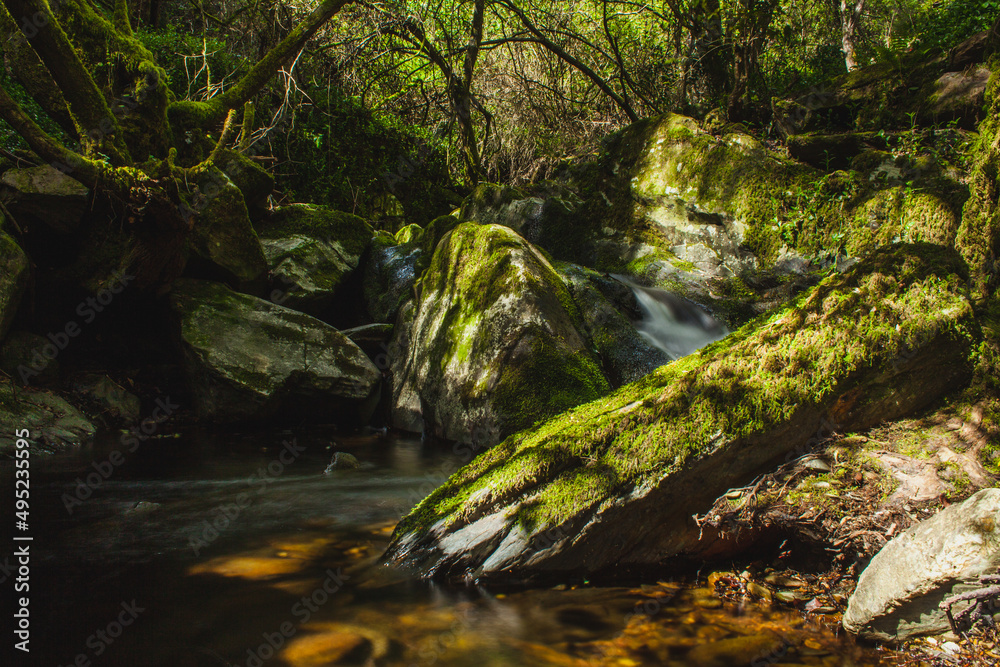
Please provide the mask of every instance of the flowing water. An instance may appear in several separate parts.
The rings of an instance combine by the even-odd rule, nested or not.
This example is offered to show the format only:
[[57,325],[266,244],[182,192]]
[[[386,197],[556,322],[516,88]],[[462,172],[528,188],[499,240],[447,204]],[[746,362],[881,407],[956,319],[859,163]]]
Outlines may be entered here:
[[[114,438],[76,454],[32,460],[31,665],[211,666],[218,665],[305,667],[336,664],[421,666],[560,665],[813,665],[826,667],[876,664],[876,657],[837,633],[831,620],[805,618],[800,612],[723,602],[708,589],[673,581],[669,571],[642,585],[599,586],[576,580],[536,591],[441,586],[377,564],[397,518],[468,459],[469,452],[389,435],[344,438],[318,428],[311,431],[214,434],[191,431],[145,442],[136,451],[113,455]],[[362,467],[323,474],[335,450],[355,454]],[[3,461],[0,474],[12,488],[13,466]]]
[[614,277],[629,286],[635,295],[643,318],[634,324],[640,334],[655,347],[663,351],[673,360],[687,355],[710,343],[725,337],[730,332],[725,326],[700,307],[675,294],[665,290],[638,285],[621,276]]

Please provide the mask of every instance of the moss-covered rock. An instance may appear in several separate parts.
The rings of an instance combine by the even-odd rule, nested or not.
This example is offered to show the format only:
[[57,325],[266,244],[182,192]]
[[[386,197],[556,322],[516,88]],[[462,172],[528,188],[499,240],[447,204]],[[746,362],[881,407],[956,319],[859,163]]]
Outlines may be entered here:
[[430,432],[445,438],[494,444],[507,435],[607,392],[609,387],[579,328],[582,323],[573,299],[550,262],[534,247],[507,227],[466,223],[455,228],[440,242],[418,287],[420,296],[410,330],[407,357],[397,360],[392,371],[395,377],[393,420],[398,426],[411,428],[422,419]]
[[261,222],[257,226],[274,285],[282,294],[282,304],[317,316],[321,315],[334,301],[337,291],[357,268],[373,234],[372,225],[358,216],[318,206],[296,204],[278,208],[269,220]]
[[0,342],[5,337],[15,316],[28,281],[29,269],[29,262],[27,257],[12,237],[0,230]]
[[957,246],[971,267],[976,290],[979,297],[984,298],[994,292],[1000,280],[1000,174],[1000,53],[989,62],[993,74],[986,94],[988,114],[979,126],[979,139],[973,152],[973,164],[970,176],[970,196],[963,210],[961,226],[957,235]]
[[410,224],[399,230],[394,237],[397,244],[403,245],[412,244],[419,244],[423,238],[424,230],[418,225],[414,224]]
[[58,350],[48,338],[28,331],[13,330],[3,341],[0,351],[0,369],[21,385],[53,385],[60,379],[60,367],[57,357]]
[[175,282],[169,304],[178,317],[178,336],[184,356],[184,369],[200,416],[219,422],[272,419],[290,420],[305,419],[353,426],[363,424],[371,415],[377,401],[380,373],[357,346],[337,330],[309,316],[254,297],[234,292],[223,285],[206,281],[184,279]]
[[213,167],[199,179],[196,192],[190,196],[187,205],[198,214],[188,239],[188,245],[194,256],[209,265],[225,279],[241,283],[251,282],[260,276],[267,268],[267,263],[258,237],[251,224],[242,192],[227,175]]
[[73,449],[90,442],[97,429],[76,409],[60,397],[46,391],[14,386],[4,380],[0,384],[0,457],[14,458],[18,431],[27,431],[26,438],[32,455],[55,453]]
[[727,488],[738,486],[778,459],[809,446],[810,437],[822,430],[855,431],[919,408],[966,381],[970,372],[969,357],[979,335],[968,296],[963,262],[954,251],[919,243],[878,252],[845,274],[834,274],[765,321],[749,325],[693,355],[664,366],[646,378],[510,438],[467,465],[421,503],[398,526],[385,560],[418,567],[426,576],[531,579],[553,573],[592,572],[618,565],[653,564],[693,548],[700,533],[690,516],[706,511]]
[[559,183],[547,182],[518,188],[491,184],[480,184],[462,203],[458,217],[463,221],[502,225],[510,228],[530,242],[548,249],[558,258],[573,260],[581,253],[586,253],[593,239],[585,226],[578,226],[577,208],[582,201],[573,189]]
[[772,101],[776,128],[786,136],[812,132],[879,131],[906,130],[918,125],[927,126],[951,123],[970,130],[983,118],[983,98],[990,71],[984,64],[986,32],[973,36],[950,52],[929,58],[922,52],[915,52],[898,59],[884,59],[877,64],[852,71],[796,98]]
[[223,148],[220,152],[217,160],[221,170],[229,177],[242,193],[247,207],[252,216],[260,212],[266,207],[268,198],[273,190],[275,181],[272,175],[248,157],[236,151]]

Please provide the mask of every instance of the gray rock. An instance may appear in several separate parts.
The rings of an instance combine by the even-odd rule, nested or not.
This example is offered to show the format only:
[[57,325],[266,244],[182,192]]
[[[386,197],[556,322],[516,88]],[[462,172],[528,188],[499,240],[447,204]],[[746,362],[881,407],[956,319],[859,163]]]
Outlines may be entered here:
[[75,389],[81,394],[92,401],[105,413],[109,414],[117,420],[128,422],[138,422],[141,416],[141,403],[139,398],[105,375],[83,377],[75,382]]
[[0,179],[0,190],[13,216],[21,222],[37,222],[61,233],[72,233],[78,228],[87,206],[88,188],[48,164],[37,167],[7,170]]
[[583,323],[567,288],[548,260],[533,246],[507,227],[466,223],[455,228],[439,244],[419,286],[421,294],[410,329],[404,322],[397,325],[397,336],[407,336],[407,354],[393,364],[393,425],[412,430],[423,420],[431,433],[452,440],[491,444],[524,427],[606,393],[610,389],[580,330]]
[[317,206],[297,204],[278,208],[269,221],[257,225],[277,295],[272,301],[320,317],[333,303],[338,289],[357,268],[373,234],[371,226],[361,217]]
[[26,286],[29,272],[29,265],[28,258],[12,237],[0,230],[0,341],[3,339],[10,327],[18,308]]
[[995,573],[1000,563],[1000,489],[990,488],[978,492],[963,502],[944,509],[936,515],[905,531],[888,543],[872,560],[861,576],[843,619],[843,625],[850,632],[867,639],[895,643],[917,636],[943,633],[950,628],[946,615],[937,606],[946,597],[980,587],[977,583],[979,575]]
[[370,417],[378,397],[379,372],[357,346],[336,329],[309,316],[248,295],[236,293],[221,284],[185,279],[176,282],[170,296],[170,305],[179,317],[179,334],[185,358],[185,372],[196,399],[198,415],[222,422],[272,418],[321,420],[360,426]]
[[0,456],[13,457],[20,432],[27,431],[26,437],[32,454],[49,454],[72,450],[91,441],[97,429],[79,411],[60,397],[45,391],[14,386],[7,382],[0,382]]
[[189,247],[196,257],[222,272],[227,279],[245,283],[257,279],[267,268],[261,244],[251,224],[243,194],[227,175],[217,169],[212,169],[200,177],[197,193],[191,197],[188,206],[199,215],[188,239]]
[[414,286],[420,273],[426,268],[428,255],[420,243],[416,242],[400,244],[395,237],[380,232],[373,240],[370,258],[365,268],[364,283],[364,295],[369,314],[376,321],[394,321],[398,315],[400,307],[414,296]]

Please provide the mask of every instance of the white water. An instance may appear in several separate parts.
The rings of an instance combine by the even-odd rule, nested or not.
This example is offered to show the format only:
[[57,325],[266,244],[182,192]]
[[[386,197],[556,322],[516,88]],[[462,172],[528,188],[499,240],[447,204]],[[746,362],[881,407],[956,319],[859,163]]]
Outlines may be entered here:
[[614,276],[632,289],[642,313],[642,318],[635,326],[639,333],[654,346],[664,352],[673,360],[688,355],[706,345],[728,335],[729,330],[702,308],[666,290],[637,285],[619,276]]

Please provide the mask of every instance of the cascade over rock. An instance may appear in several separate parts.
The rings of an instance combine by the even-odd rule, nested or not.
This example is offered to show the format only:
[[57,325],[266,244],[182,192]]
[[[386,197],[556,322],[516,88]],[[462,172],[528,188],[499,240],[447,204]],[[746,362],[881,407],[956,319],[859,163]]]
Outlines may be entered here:
[[978,342],[963,264],[956,251],[918,244],[898,246],[878,253],[844,274],[833,274],[765,322],[749,325],[692,355],[668,364],[641,380],[510,437],[463,468],[415,508],[397,527],[384,560],[413,567],[427,576],[518,581],[607,570],[613,567],[652,565],[695,548],[700,532],[691,515],[707,511],[720,494],[803,449],[823,426],[849,432],[907,414],[962,384],[970,375],[967,354]]

